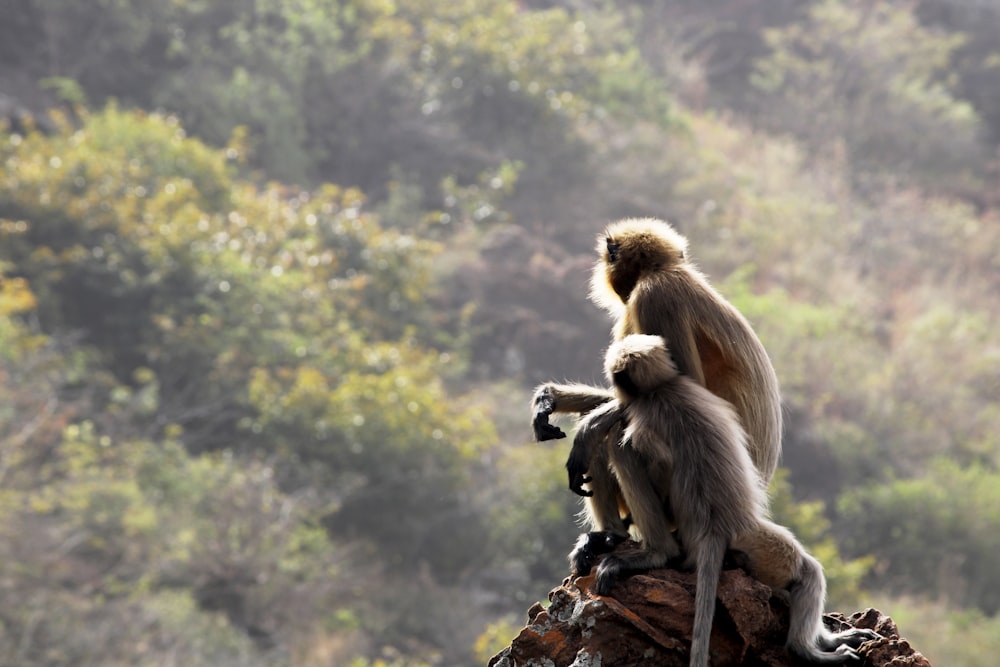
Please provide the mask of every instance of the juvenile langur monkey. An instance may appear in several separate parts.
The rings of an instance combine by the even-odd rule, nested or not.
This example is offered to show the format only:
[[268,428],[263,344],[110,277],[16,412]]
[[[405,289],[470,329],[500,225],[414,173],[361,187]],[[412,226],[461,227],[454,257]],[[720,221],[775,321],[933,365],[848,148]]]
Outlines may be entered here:
[[[750,456],[765,483],[773,476],[780,455],[782,422],[779,388],[774,370],[765,350],[745,317],[713,288],[686,256],[687,240],[664,221],[653,219],[626,219],[609,225],[597,240],[598,259],[591,278],[591,299],[615,317],[613,340],[637,333],[660,335],[670,341],[677,370],[732,405],[749,437],[746,441]],[[567,463],[570,489],[587,498],[585,510],[592,532],[593,547],[599,554],[625,538],[628,509],[614,481],[608,478],[605,447],[590,448],[594,438],[576,438]],[[587,414],[579,428],[606,434],[621,416],[612,390],[585,385],[548,383],[537,388],[532,402],[534,435],[540,441],[565,437],[565,433],[548,421],[552,413]],[[582,489],[589,482],[591,491]]]
[[731,405],[678,371],[661,336],[628,335],[609,348],[604,369],[612,382],[626,422],[620,444],[612,442],[596,431],[584,432],[584,437],[595,437],[607,447],[610,466],[643,539],[641,550],[606,556],[597,569],[596,592],[607,595],[620,573],[664,565],[677,545],[661,542],[673,522],[686,554],[686,564],[696,569],[695,614],[690,661],[692,667],[708,666],[710,638],[718,581],[727,547],[745,553],[750,574],[770,587],[788,592],[790,605],[790,627],[786,647],[792,652],[815,663],[836,664],[859,657],[855,649],[863,642],[879,636],[870,630],[854,629],[832,634],[821,622],[827,587],[821,564],[804,550],[789,530],[769,520],[764,482],[752,462],[746,443],[746,435]]

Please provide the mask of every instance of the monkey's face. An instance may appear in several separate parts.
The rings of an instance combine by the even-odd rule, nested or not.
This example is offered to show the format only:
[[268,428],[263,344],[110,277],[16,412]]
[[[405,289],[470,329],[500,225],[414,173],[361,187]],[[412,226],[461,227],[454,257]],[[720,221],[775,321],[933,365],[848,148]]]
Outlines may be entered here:
[[641,278],[650,274],[675,269],[684,262],[684,247],[679,247],[657,230],[634,226],[623,227],[619,224],[608,229],[604,238],[604,247],[601,253],[606,269],[607,278],[612,288],[623,302],[627,302],[634,288]]

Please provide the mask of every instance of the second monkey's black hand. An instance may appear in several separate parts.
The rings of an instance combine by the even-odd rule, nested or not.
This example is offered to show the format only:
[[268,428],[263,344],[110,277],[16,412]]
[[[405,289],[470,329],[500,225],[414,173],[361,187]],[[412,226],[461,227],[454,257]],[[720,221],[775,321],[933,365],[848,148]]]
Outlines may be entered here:
[[533,409],[532,426],[535,439],[540,442],[549,440],[566,438],[566,433],[548,421],[555,408],[555,399],[548,387],[543,387],[538,390],[533,398]]
[[589,497],[593,495],[593,491],[584,490],[582,485],[592,481],[591,477],[587,476],[588,466],[588,462],[582,451],[575,447],[571,451],[566,464],[568,475],[569,489],[578,495],[585,497]]

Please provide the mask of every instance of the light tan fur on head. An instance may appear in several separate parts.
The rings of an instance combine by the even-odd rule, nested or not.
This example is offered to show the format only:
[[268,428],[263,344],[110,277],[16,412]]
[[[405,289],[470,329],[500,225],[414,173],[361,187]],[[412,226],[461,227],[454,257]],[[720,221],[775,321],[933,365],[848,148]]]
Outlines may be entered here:
[[636,391],[640,393],[648,393],[667,382],[679,373],[672,359],[664,339],[659,335],[631,334],[614,343],[608,348],[605,359],[605,373],[608,381],[614,385],[622,399],[622,392]]
[[[688,241],[667,222],[652,218],[632,218],[618,221],[607,226],[602,234],[598,235],[596,247],[599,259],[593,271],[591,281],[591,299],[616,317],[620,315],[634,286],[643,273],[666,270],[684,265]],[[611,253],[617,253],[618,261],[611,262]]]

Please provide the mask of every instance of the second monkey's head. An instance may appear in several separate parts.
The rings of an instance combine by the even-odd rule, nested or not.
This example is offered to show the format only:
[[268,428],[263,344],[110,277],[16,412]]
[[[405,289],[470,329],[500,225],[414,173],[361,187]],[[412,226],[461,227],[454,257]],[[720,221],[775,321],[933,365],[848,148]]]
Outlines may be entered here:
[[609,289],[621,303],[626,303],[640,279],[654,273],[678,268],[684,263],[687,246],[687,240],[664,221],[652,218],[623,219],[611,224],[599,235],[596,248],[599,258],[592,277],[591,286],[595,301],[608,307]]
[[678,372],[663,337],[655,335],[631,334],[614,343],[608,348],[605,359],[605,372],[608,379],[614,386],[621,399],[635,398],[654,391],[677,376]]

